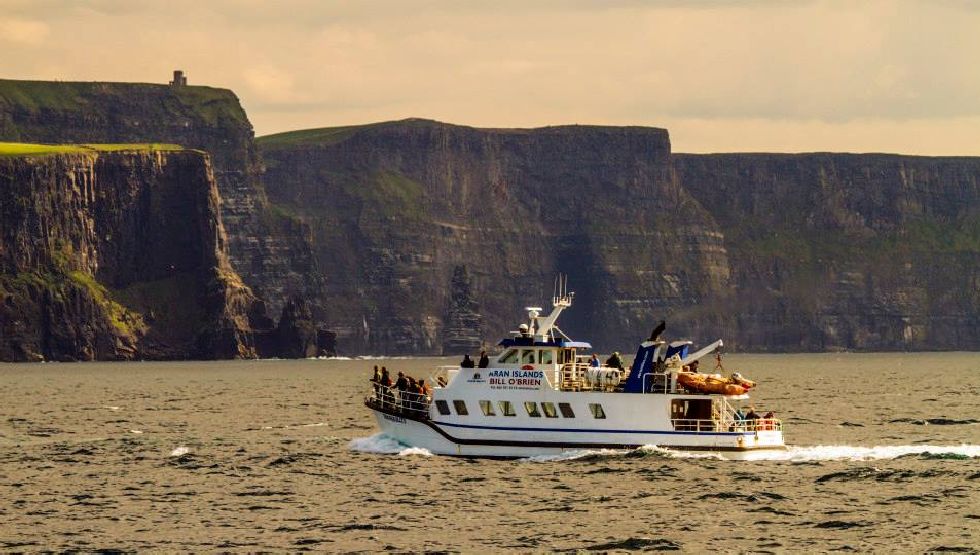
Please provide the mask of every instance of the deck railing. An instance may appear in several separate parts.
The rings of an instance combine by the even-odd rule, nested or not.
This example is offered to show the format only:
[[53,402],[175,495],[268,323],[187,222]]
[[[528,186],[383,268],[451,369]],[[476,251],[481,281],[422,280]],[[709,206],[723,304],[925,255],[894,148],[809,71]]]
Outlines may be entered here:
[[372,384],[374,391],[364,400],[367,405],[385,412],[392,412],[409,416],[425,418],[429,418],[429,407],[431,403],[431,396],[407,391],[402,391],[379,384]]
[[781,431],[782,427],[780,420],[772,418],[766,419],[761,417],[760,419],[742,420],[733,420],[726,422],[722,422],[711,419],[672,419],[671,421],[675,430],[682,431],[705,432],[746,432],[769,431]]
[[[596,369],[588,364],[588,358],[583,362],[566,363],[560,366],[559,377],[560,389],[567,391],[614,391],[621,388],[625,383],[628,372],[620,372],[620,381],[618,386],[589,381],[587,373],[590,370]],[[607,366],[602,366],[597,369],[603,370],[616,370]]]

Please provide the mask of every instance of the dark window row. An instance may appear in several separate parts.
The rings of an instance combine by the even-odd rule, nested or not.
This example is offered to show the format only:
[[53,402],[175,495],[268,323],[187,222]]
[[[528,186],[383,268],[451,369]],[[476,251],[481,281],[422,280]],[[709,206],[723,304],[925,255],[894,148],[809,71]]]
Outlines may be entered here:
[[[536,418],[543,416],[547,418],[558,418],[559,412],[563,418],[576,418],[570,403],[561,402],[556,405],[551,402],[541,402],[539,412],[539,404],[532,401],[522,403],[529,417]],[[513,403],[509,401],[497,401],[497,407],[500,415],[510,417],[517,416]],[[486,400],[479,401],[482,413],[486,416],[494,416],[498,414],[492,401]],[[597,419],[605,419],[606,415],[600,403],[590,403],[589,408],[593,417]],[[457,415],[464,416],[468,415],[468,410],[464,400],[453,400],[453,407]],[[435,404],[440,415],[450,415],[451,413],[449,405],[446,400],[436,400]]]

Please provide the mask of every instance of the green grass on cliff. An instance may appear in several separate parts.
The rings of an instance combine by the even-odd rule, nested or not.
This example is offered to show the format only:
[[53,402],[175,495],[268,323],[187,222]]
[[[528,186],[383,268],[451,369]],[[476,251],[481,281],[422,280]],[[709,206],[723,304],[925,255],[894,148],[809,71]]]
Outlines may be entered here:
[[235,94],[231,90],[202,86],[190,86],[175,88],[162,84],[138,83],[35,81],[0,79],[0,108],[6,106],[35,114],[75,112],[86,114],[97,119],[111,117],[116,113],[134,113],[149,121],[169,122],[175,117],[193,119],[212,125],[236,124],[250,127],[247,117]]
[[390,121],[359,125],[310,129],[285,132],[256,138],[256,143],[260,148],[272,150],[308,144],[332,145],[340,142],[361,131],[386,127],[393,125],[415,127],[429,127],[441,125],[447,125],[429,120],[413,118],[399,121]]
[[256,138],[256,142],[260,148],[267,148],[272,149],[283,148],[305,144],[320,144],[329,145],[338,143],[362,129],[383,124],[364,125],[313,129],[285,132]]
[[87,289],[93,300],[103,309],[111,324],[122,334],[133,335],[146,327],[141,315],[130,311],[124,306],[112,299],[108,290],[92,276],[86,272],[76,271],[66,273],[69,280],[79,286]]
[[180,145],[160,143],[122,144],[49,144],[16,143],[0,142],[0,156],[39,156],[59,154],[80,154],[131,151],[136,152],[176,151],[185,150]]

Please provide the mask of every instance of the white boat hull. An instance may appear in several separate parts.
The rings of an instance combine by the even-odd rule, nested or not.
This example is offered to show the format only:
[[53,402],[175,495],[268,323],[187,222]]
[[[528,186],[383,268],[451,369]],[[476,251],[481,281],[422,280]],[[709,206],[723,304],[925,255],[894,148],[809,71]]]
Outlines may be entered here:
[[744,458],[743,455],[762,450],[784,449],[782,432],[778,430],[761,430],[750,432],[693,432],[668,430],[564,429],[559,428],[464,425],[435,420],[413,419],[371,408],[379,427],[384,434],[408,446],[422,448],[434,454],[469,457],[517,458],[563,454],[588,449],[629,449],[652,445],[675,450],[720,452],[727,458]]

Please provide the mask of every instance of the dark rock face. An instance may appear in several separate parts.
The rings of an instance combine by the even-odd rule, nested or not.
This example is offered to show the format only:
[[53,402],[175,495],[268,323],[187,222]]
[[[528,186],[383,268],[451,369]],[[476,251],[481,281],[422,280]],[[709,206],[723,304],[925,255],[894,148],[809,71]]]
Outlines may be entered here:
[[279,314],[287,298],[296,294],[315,298],[318,284],[310,278],[316,274],[308,241],[309,230],[293,217],[269,205],[261,185],[262,166],[254,145],[252,128],[236,96],[229,90],[193,86],[175,88],[163,85],[124,83],[83,83],[0,80],[0,141],[39,143],[173,143],[210,153],[221,199],[221,214],[228,237],[228,254],[232,264],[256,295],[263,299],[271,314]]
[[731,327],[740,348],[755,350],[923,350],[980,348],[980,158],[831,154],[772,155],[768,154],[725,154],[717,155],[674,155],[673,164],[680,182],[725,231],[725,244],[732,270]]
[[335,354],[335,345],[331,333],[327,330],[318,328],[309,304],[305,299],[299,298],[289,299],[285,306],[276,329],[273,346],[270,351],[259,353],[265,356],[278,356],[284,358],[306,358],[318,356],[331,356]]
[[471,354],[480,350],[482,345],[482,321],[479,304],[475,301],[471,286],[469,274],[465,266],[459,265],[454,268],[449,290],[449,301],[442,335],[443,339],[442,354]]
[[[352,352],[429,353],[475,350],[474,328],[482,329],[480,341],[494,341],[517,324],[526,305],[546,303],[555,273],[566,273],[577,300],[560,324],[573,337],[592,340],[599,350],[630,349],[663,317],[668,321],[667,337],[724,338],[733,348],[756,351],[942,349],[980,348],[980,204],[977,193],[980,159],[857,155],[671,155],[667,133],[659,129],[572,126],[530,130],[488,130],[409,120],[375,125],[295,132],[258,139],[269,168],[266,182],[270,199],[310,224],[324,282],[323,304],[336,308],[329,321],[344,349]],[[468,288],[453,282],[459,266],[469,273]]]
[[227,261],[225,236],[218,211],[218,195],[207,155],[194,151],[168,152],[123,152],[0,158],[0,360],[73,360],[159,358],[226,358],[255,356],[246,313],[254,298]]
[[[562,328],[573,337],[587,337],[603,348],[619,347],[645,335],[662,316],[724,295],[728,290],[729,266],[722,233],[701,206],[672,178],[668,133],[662,129],[570,126],[529,130],[484,130],[410,119],[403,122],[326,131],[325,136],[273,136],[259,141],[267,165],[266,184],[271,200],[310,223],[324,284],[323,305],[332,307],[327,322],[346,352],[403,353],[437,353],[442,351],[472,311],[454,309],[453,287],[447,287],[456,266],[465,266],[471,278],[468,302],[479,304],[483,339],[493,342],[523,320],[523,307],[549,300],[555,273],[565,272],[577,294],[575,307],[563,318]],[[710,313],[686,320],[689,332],[712,327],[717,316]]]

